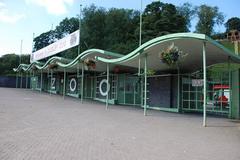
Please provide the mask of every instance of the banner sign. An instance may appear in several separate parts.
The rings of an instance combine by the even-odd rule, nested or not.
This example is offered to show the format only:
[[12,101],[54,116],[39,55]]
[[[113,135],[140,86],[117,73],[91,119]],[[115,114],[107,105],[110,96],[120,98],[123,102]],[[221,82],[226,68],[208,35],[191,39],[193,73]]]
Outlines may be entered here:
[[192,79],[192,86],[197,87],[199,86],[203,86],[203,79]]
[[79,43],[79,30],[76,31],[59,40],[50,45],[39,50],[31,54],[32,57],[31,57],[33,61],[40,60],[47,57],[51,56],[68,49],[78,45]]

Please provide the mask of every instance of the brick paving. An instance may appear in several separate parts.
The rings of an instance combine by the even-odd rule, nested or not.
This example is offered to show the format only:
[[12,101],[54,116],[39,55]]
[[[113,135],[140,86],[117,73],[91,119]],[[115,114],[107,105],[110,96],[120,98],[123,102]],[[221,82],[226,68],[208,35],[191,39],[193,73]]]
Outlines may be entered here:
[[85,100],[83,105],[78,99],[66,97],[64,101],[60,95],[51,95],[29,90],[0,88],[0,160],[101,160],[203,160],[240,160],[240,122],[222,118],[210,117],[208,120],[209,127],[205,128],[201,127],[202,115],[180,114],[155,111],[149,111],[148,116],[144,117],[142,109],[126,106],[116,106],[110,105],[107,111],[104,104]]

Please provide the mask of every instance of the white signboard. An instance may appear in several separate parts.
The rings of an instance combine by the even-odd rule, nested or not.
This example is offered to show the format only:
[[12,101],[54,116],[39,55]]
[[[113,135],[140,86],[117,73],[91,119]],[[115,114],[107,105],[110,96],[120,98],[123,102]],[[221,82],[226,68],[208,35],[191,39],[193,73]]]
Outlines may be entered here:
[[54,43],[31,54],[33,62],[34,61],[39,60],[56,54],[63,51],[78,45],[79,43],[79,30],[76,31],[59,40]]
[[203,79],[192,79],[192,86],[197,87],[199,86],[203,86]]

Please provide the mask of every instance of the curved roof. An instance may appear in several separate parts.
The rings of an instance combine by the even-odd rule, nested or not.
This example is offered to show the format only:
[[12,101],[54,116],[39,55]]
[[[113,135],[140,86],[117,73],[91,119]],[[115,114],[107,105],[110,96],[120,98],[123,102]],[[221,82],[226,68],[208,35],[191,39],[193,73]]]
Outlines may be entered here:
[[123,56],[119,54],[98,49],[90,49],[83,52],[74,59],[72,60],[60,57],[55,56],[49,59],[44,63],[37,61],[35,61],[30,64],[21,64],[16,68],[12,69],[16,72],[23,71],[28,71],[35,67],[40,70],[48,69],[47,68],[50,63],[51,64],[56,64],[61,67],[64,68],[71,68],[73,67],[80,62],[86,58],[90,58],[90,57],[94,58],[98,55],[99,57],[100,55],[104,58],[110,58]]
[[203,34],[189,33],[177,33],[175,34],[171,34],[155,38],[143,44],[139,47],[128,54],[124,56],[120,54],[106,51],[98,49],[93,49],[87,50],[78,55],[75,59],[71,60],[59,57],[53,57],[43,64],[43,63],[36,61],[28,65],[24,64],[19,65],[14,71],[28,71],[35,67],[38,69],[47,69],[49,64],[56,64],[62,68],[74,68],[77,64],[81,63],[86,58],[94,58],[98,61],[96,62],[97,67],[96,71],[106,71],[105,64],[106,63],[125,66],[133,68],[143,67],[143,63],[139,64],[139,60],[143,59],[147,54],[148,67],[152,69],[161,71],[170,70],[174,69],[161,62],[159,54],[165,49],[172,43],[173,43],[182,51],[187,55],[179,61],[179,66],[181,70],[186,72],[190,72],[198,70],[202,68],[202,58],[203,42],[206,42],[206,52],[207,66],[219,63],[227,62],[230,57],[232,61],[239,63],[240,61],[240,57],[236,55],[226,48],[220,44]]
[[[131,67],[139,67],[139,57],[141,61],[145,55],[147,55],[148,67],[155,70],[164,71],[175,69],[175,68],[170,67],[162,62],[160,57],[160,53],[173,43],[182,51],[187,55],[183,58],[179,60],[179,66],[182,71],[188,72],[192,72],[198,70],[202,68],[202,60],[203,42],[206,42],[206,54],[207,66],[220,63],[227,62],[230,57],[231,61],[239,63],[240,61],[240,57],[235,54],[226,48],[209,37],[203,34],[191,33],[177,33],[175,34],[171,34],[155,38],[145,43],[133,51],[126,55],[122,57],[114,59],[108,59],[100,57],[96,57],[97,60],[105,63],[109,63],[118,64]],[[143,68],[143,63],[140,63],[140,67]]]

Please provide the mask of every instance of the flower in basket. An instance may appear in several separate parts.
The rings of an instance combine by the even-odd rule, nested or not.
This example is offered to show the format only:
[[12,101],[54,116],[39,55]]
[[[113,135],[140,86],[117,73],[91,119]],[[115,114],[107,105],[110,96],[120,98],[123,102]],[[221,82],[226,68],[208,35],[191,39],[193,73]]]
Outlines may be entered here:
[[96,67],[96,61],[94,59],[86,58],[84,61],[84,63],[87,67],[89,69],[95,69]]
[[180,58],[184,56],[182,51],[179,50],[178,47],[175,46],[173,42],[166,50],[160,53],[161,61],[166,64],[170,66],[172,66],[176,64]]

